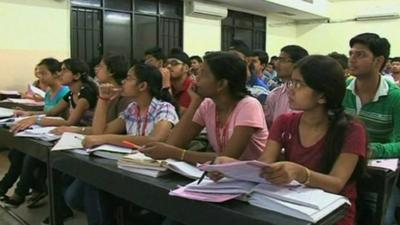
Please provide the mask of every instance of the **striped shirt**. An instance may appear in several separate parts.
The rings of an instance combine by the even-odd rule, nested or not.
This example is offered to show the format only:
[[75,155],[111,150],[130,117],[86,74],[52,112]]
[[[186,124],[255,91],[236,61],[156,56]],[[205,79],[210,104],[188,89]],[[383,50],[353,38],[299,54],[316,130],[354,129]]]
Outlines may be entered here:
[[380,84],[373,100],[363,105],[362,104],[360,99],[355,92],[355,87],[356,79],[347,80],[348,85],[346,89],[346,94],[343,101],[346,113],[357,117],[363,121],[366,126],[369,140],[369,145],[372,152],[372,158],[387,158],[400,157],[400,89],[394,84],[384,79],[380,79]]
[[120,114],[120,118],[124,120],[127,134],[138,136],[147,136],[151,134],[153,130],[157,123],[164,120],[169,122],[174,125],[179,121],[178,116],[173,105],[167,102],[161,101],[155,98],[153,98],[151,102],[146,115],[144,116],[139,116],[139,110],[137,102],[133,102]]

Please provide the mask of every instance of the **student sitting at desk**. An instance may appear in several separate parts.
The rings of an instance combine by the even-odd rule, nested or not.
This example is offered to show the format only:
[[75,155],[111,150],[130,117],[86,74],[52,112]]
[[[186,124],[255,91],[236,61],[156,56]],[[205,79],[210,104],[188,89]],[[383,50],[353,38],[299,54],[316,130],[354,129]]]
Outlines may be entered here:
[[90,125],[97,99],[97,86],[87,74],[89,69],[86,63],[78,59],[67,59],[62,62],[61,71],[61,82],[70,88],[70,92],[64,96],[63,100],[58,103],[54,110],[61,108],[69,107],[68,119],[57,119],[39,116],[31,117],[20,121],[10,129],[15,133],[24,130],[34,124],[42,126],[59,126],[66,125],[70,126],[75,125]]
[[56,59],[52,58],[46,58],[39,63],[36,68],[37,77],[39,78],[40,83],[48,87],[48,91],[46,92],[44,100],[45,104],[43,110],[44,111],[27,111],[19,110],[15,111],[15,116],[30,116],[34,115],[45,114],[48,116],[54,116],[59,115],[64,112],[67,108],[67,106],[61,107],[56,107],[63,98],[69,91],[68,86],[61,85],[60,78],[60,63]]
[[[123,83],[122,90],[122,95],[131,97],[134,101],[119,115],[121,116],[107,123],[106,116],[110,108],[109,106],[110,102],[118,93],[111,84],[104,84],[100,86],[100,94],[94,117],[92,128],[93,133],[100,135],[88,135],[83,141],[84,147],[90,147],[106,143],[111,144],[124,146],[123,141],[127,140],[142,146],[150,141],[165,141],[174,125],[178,122],[178,116],[176,111],[176,107],[169,103],[172,99],[169,95],[168,90],[161,94],[162,86],[162,75],[158,68],[151,65],[139,64],[131,68],[126,79]],[[66,202],[70,207],[86,212],[89,225],[100,224],[111,224],[113,219],[110,205],[103,200],[110,200],[108,196],[87,184],[77,179],[68,188],[65,195]]]
[[[99,84],[104,84],[108,83],[113,85],[116,89],[120,89],[123,81],[126,78],[129,65],[126,58],[122,55],[106,54],[102,58],[99,64],[95,68],[96,77]],[[117,118],[122,111],[132,102],[132,98],[129,96],[123,96],[119,94],[110,101],[108,107],[106,121],[109,122]],[[85,134],[94,134],[92,131],[92,127],[84,126],[60,126],[53,130],[52,132],[60,135],[65,132],[71,132]],[[98,98],[98,102],[103,100],[99,99]]]
[[[15,111],[15,114],[19,116],[26,116],[36,114],[44,114],[51,116],[58,115],[63,112],[66,108],[58,107],[60,108],[55,108],[55,107],[69,91],[68,87],[62,86],[59,81],[60,62],[53,58],[45,58],[39,62],[39,63],[36,67],[37,76],[41,83],[49,87],[48,91],[46,92],[44,111],[38,112]],[[26,169],[26,166],[29,160],[25,159],[25,154],[16,150],[11,150],[9,154],[10,164],[11,164],[6,174],[0,182],[0,196],[4,196],[18,178],[21,172],[22,168]],[[24,179],[20,179],[23,181],[18,183],[15,193],[11,198],[5,197],[6,206],[16,206],[23,202],[22,196],[26,195],[19,190],[23,189],[30,188],[29,183],[25,184]],[[32,196],[29,200],[29,206],[33,206],[36,201],[45,196],[44,178],[42,179],[37,179],[33,188],[34,190]]]
[[[345,80],[343,70],[335,60],[326,56],[315,55],[304,58],[295,65],[291,80],[287,82],[289,89],[289,102],[291,109],[304,111],[300,113],[289,113],[279,116],[272,126],[265,151],[259,160],[271,164],[262,170],[261,176],[273,183],[279,185],[287,184],[294,180],[311,187],[320,188],[329,192],[342,194],[350,200],[351,205],[344,218],[337,223],[341,225],[355,225],[355,200],[357,195],[356,182],[365,168],[367,145],[366,133],[363,126],[344,113],[342,102],[345,92]],[[221,157],[216,159],[216,163],[224,163],[233,161],[236,159]],[[210,175],[214,180],[222,179],[222,174],[213,171]],[[277,161],[283,147],[285,150],[284,155],[285,161]]]
[[[34,124],[45,126],[76,125],[87,125],[91,123],[94,108],[95,108],[97,97],[97,86],[87,75],[89,69],[86,63],[77,59],[67,59],[62,62],[61,69],[61,80],[63,84],[68,86],[71,90],[55,108],[69,107],[69,115],[67,120],[36,116],[28,118],[20,121],[9,130],[12,132],[17,132],[25,129]],[[24,167],[20,180],[31,184],[33,178],[32,171],[28,168],[34,168],[41,164],[41,162],[31,157],[27,157],[28,163],[29,166]],[[57,215],[57,219],[60,220],[72,216],[72,211],[67,208],[64,201],[56,200],[56,209],[63,209],[62,216]],[[25,197],[28,192],[29,188],[25,188],[19,194],[19,204],[22,203]],[[63,193],[56,193],[57,196],[63,196]],[[61,191],[61,187],[60,189],[55,188],[55,191]],[[44,223],[49,221],[45,219]],[[57,173],[53,170],[53,174]]]
[[[35,65],[34,73],[35,77],[37,78],[39,78],[32,83],[33,86],[38,88],[45,92],[47,92],[48,88],[48,85],[44,82],[41,81],[39,71],[39,65],[37,65],[36,67]],[[36,101],[44,101],[44,100],[40,95],[36,94],[32,91],[30,85],[29,83],[27,91],[25,93],[21,93],[21,98],[32,99]]]
[[[147,144],[145,148],[141,150],[147,156],[157,159],[175,158],[174,159],[186,161],[193,164],[206,162],[214,159],[216,155],[223,155],[245,160],[258,158],[261,154],[268,136],[268,132],[261,104],[254,98],[248,95],[246,87],[246,63],[236,55],[232,53],[222,52],[215,52],[205,56],[201,73],[197,76],[196,93],[190,91],[192,98],[192,102],[181,120],[173,130],[166,144],[165,143],[155,142]],[[207,129],[207,133],[208,139],[212,147],[215,152],[196,152],[183,150],[191,140],[199,134],[204,127]]]

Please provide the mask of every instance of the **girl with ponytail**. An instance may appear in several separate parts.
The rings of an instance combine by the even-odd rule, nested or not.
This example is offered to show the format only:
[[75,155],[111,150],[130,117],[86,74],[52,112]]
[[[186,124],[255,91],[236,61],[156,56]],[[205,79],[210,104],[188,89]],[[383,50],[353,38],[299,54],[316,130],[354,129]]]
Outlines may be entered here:
[[[254,98],[250,96],[246,88],[246,63],[237,56],[231,53],[223,52],[208,53],[204,58],[204,62],[200,73],[196,78],[197,80],[196,84],[189,93],[191,96],[191,102],[181,120],[173,130],[167,141],[167,144],[158,142],[146,144],[146,148],[140,149],[144,154],[153,158],[158,159],[172,158],[193,163],[202,163],[212,160],[218,155],[222,155],[245,160],[256,159],[260,156],[267,140],[268,132],[261,104]],[[212,148],[210,152],[197,152],[185,150],[191,140],[197,136],[206,127],[208,140]]]
[[28,118],[20,121],[10,129],[13,132],[17,132],[21,130],[24,130],[34,124],[42,126],[62,126],[85,125],[90,125],[92,120],[93,114],[97,99],[97,86],[88,75],[89,67],[84,61],[77,59],[72,58],[62,61],[61,66],[60,78],[62,84],[69,87],[70,91],[63,98],[52,110],[57,112],[61,109],[69,108],[67,119],[58,119],[47,117],[37,116]]
[[[362,175],[367,155],[367,142],[366,133],[363,126],[344,113],[342,103],[345,93],[345,80],[342,68],[334,59],[326,56],[316,55],[306,57],[296,63],[291,79],[287,83],[289,90],[289,104],[292,109],[304,112],[283,114],[275,120],[271,129],[266,148],[259,160],[270,164],[270,166],[263,169],[261,176],[270,182],[279,185],[287,184],[294,180],[311,187],[320,188],[326,191],[346,196],[352,203],[345,217],[336,224],[355,225],[355,200],[357,195],[356,180]],[[217,158],[217,163],[226,163],[234,160],[226,157]],[[214,180],[220,179],[223,175],[213,172],[211,176]],[[283,147],[284,151],[284,161],[277,162]]]
[[[124,146],[123,141],[127,140],[139,145],[143,145],[151,141],[165,141],[174,125],[179,121],[178,116],[173,105],[167,95],[162,95],[162,76],[160,71],[152,65],[140,64],[134,66],[129,70],[126,78],[122,83],[122,91],[111,84],[101,84],[99,90],[99,99],[96,109],[96,115],[92,125],[92,132],[99,135],[88,135],[83,141],[84,147],[91,147],[103,144],[110,144]],[[132,98],[132,103],[115,119],[107,123],[106,116],[109,109],[109,102],[121,93],[122,96],[126,96]]]

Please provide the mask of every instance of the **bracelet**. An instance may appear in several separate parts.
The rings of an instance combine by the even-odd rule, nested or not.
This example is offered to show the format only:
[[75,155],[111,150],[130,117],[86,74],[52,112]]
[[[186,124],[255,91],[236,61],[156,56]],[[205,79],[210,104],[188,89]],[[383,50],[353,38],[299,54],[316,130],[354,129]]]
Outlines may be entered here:
[[306,172],[306,177],[305,181],[301,184],[306,185],[310,183],[311,174],[311,171],[306,167],[304,167]]
[[99,95],[98,98],[104,101],[109,101],[110,99],[111,98],[106,98]]
[[180,159],[182,161],[184,161],[185,153],[186,155],[186,150],[183,150],[181,154]]
[[43,118],[43,116],[36,116],[35,119],[35,124],[40,126],[41,122]]

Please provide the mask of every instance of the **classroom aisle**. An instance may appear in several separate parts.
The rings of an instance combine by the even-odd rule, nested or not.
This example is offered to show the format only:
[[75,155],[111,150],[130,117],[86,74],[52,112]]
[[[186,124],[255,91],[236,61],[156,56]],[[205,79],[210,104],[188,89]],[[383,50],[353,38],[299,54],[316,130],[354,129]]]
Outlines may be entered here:
[[[27,208],[25,203],[19,207],[15,209],[11,209],[11,212],[5,211],[9,209],[5,209],[0,206],[0,225],[40,225],[42,221],[48,214],[49,210],[48,199],[46,198],[41,206],[37,208],[31,209]],[[0,150],[0,180],[4,174],[7,170],[9,166],[9,161],[7,157],[8,151]],[[65,225],[81,225],[86,224],[86,219],[84,215],[80,213],[75,213],[74,218],[70,219],[65,222]],[[13,193],[13,189],[8,191],[8,195],[11,195]],[[13,216],[9,214],[15,215]]]

